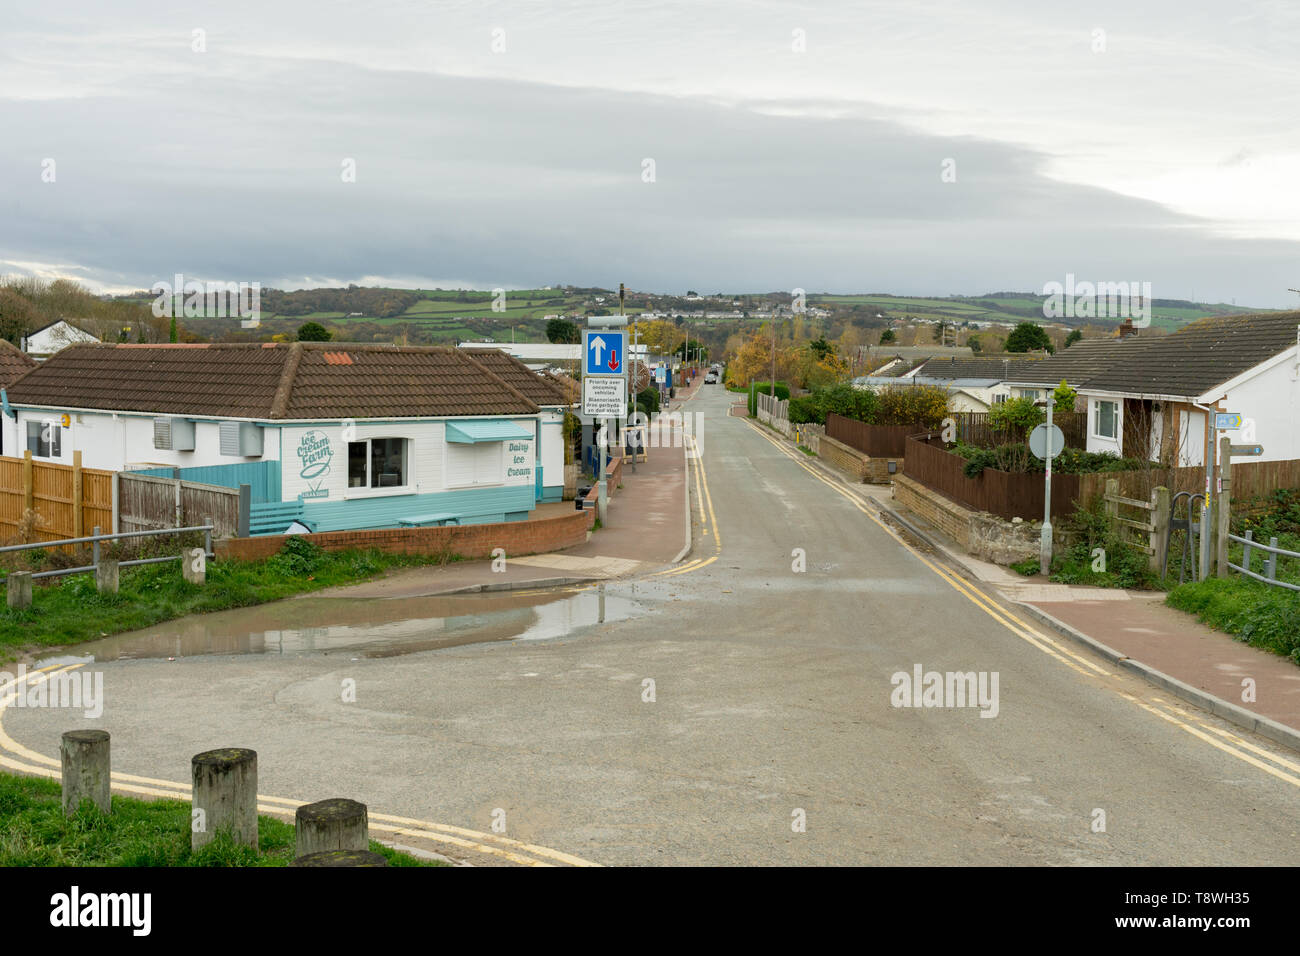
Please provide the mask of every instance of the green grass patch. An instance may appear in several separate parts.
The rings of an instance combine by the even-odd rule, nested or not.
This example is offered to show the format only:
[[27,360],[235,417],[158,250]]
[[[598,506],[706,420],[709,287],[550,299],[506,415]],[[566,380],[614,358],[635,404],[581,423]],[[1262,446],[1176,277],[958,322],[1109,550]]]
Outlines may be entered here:
[[1041,568],[1041,558],[1029,558],[1022,561],[1013,563],[1009,566],[1011,570],[1024,576],[1033,576],[1038,574]]
[[98,593],[93,574],[80,574],[57,579],[51,585],[34,587],[32,607],[20,610],[5,607],[0,612],[0,647],[68,645],[139,628],[188,615],[260,604],[311,591],[373,579],[394,568],[446,563],[458,559],[454,554],[402,555],[374,551],[326,551],[302,538],[291,538],[279,553],[264,561],[210,561],[204,586],[184,582],[177,562],[122,569],[118,594]]
[[[58,781],[0,773],[0,866],[167,867],[219,867],[286,866],[294,859],[295,835],[292,823],[261,815],[258,822],[258,850],[236,844],[222,835],[196,853],[191,848],[191,804],[176,800],[145,801],[113,795],[111,814],[105,815],[87,801],[72,816],[64,816],[61,804],[61,786]],[[386,857],[390,866],[440,866],[442,862],[421,860],[371,840],[369,849]]]
[[1300,593],[1235,575],[1229,578],[1210,578],[1204,581],[1184,583],[1173,588],[1165,601],[1171,606],[1194,615],[1202,622],[1218,630],[1223,631],[1246,643],[1287,657],[1294,663],[1300,664]]

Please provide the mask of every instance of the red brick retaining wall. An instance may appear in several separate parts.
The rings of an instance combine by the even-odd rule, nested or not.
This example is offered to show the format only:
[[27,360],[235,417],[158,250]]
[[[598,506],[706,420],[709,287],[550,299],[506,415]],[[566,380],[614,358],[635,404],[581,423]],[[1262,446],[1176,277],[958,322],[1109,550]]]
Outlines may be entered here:
[[[435,554],[447,549],[462,557],[470,559],[491,557],[494,548],[503,548],[508,557],[560,550],[586,543],[588,531],[595,519],[594,502],[588,509],[556,517],[535,520],[460,526],[380,529],[315,533],[309,536],[309,540],[327,550],[376,549],[390,553]],[[244,560],[262,560],[278,552],[290,535],[267,535],[247,538],[228,538],[217,541],[214,548],[217,557]]]

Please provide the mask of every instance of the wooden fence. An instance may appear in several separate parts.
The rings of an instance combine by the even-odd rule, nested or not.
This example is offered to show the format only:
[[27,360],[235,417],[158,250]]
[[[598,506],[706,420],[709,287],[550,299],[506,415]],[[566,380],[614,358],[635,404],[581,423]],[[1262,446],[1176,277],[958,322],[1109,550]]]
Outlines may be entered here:
[[[0,457],[0,542],[16,542],[20,535],[30,541],[48,541],[89,535],[97,525],[105,532],[161,529],[202,524],[210,517],[216,526],[215,536],[237,535],[239,490],[167,478],[151,477],[80,467],[80,451],[73,453],[73,465],[33,460],[27,451],[23,458]],[[22,528],[23,515],[29,510],[35,515],[34,527]],[[114,528],[115,506],[118,526]]]
[[[1170,468],[1154,466],[1150,468],[1116,473],[1093,473],[1080,476],[1079,501],[1086,503],[1105,493],[1105,483],[1108,478],[1118,478],[1124,494],[1136,498],[1147,498],[1156,487],[1165,486],[1174,494],[1181,492],[1205,493],[1205,466]],[[1269,462],[1242,461],[1238,459],[1233,461],[1231,468],[1232,487],[1231,491],[1233,512],[1240,512],[1252,509],[1252,499],[1265,496],[1277,489],[1300,488],[1300,460],[1295,459]]]
[[[28,451],[23,458],[0,457],[0,538],[6,541],[17,538],[22,529],[32,542],[84,536],[95,526],[111,526],[113,510],[112,491],[113,472],[80,467],[80,452],[74,452],[74,463],[70,465],[34,461]],[[35,526],[29,529],[22,528],[23,516],[29,509],[36,515]]]
[[[966,507],[994,514],[1006,519],[1017,518],[1042,520],[1044,507],[1044,476],[1040,474],[1020,474],[1003,472],[987,468],[975,479],[963,475],[964,459],[945,450],[939,440],[914,437],[907,440],[905,453],[907,477],[914,479]],[[1072,512],[1079,493],[1079,476],[1053,474],[1052,518],[1063,517]]]
[[[834,413],[828,413],[826,425],[826,435],[872,457],[905,457],[907,437],[931,431],[926,425],[874,425],[846,418]],[[953,419],[956,425],[955,438],[965,443],[985,447],[1024,442],[1027,436],[1024,432],[995,428],[990,424],[988,413],[978,412],[954,412],[946,416]],[[1087,414],[1072,412],[1054,416],[1054,423],[1061,427],[1068,448],[1086,448]]]
[[[994,428],[990,423],[988,412],[957,412],[949,415],[956,420],[957,439],[965,443],[982,447],[992,447],[1003,444],[1025,442],[1028,434],[1020,431]],[[1069,412],[1060,414],[1054,413],[1053,423],[1062,429],[1067,448],[1085,448],[1087,437],[1087,412]]]
[[831,412],[827,417],[826,436],[873,457],[899,458],[904,456],[906,437],[925,431],[925,426],[903,426],[873,425],[843,417]]
[[[964,459],[945,450],[940,440],[918,436],[907,439],[905,454],[907,475],[965,506],[1007,518],[1020,517],[1029,520],[1042,520],[1044,501],[1044,475],[1040,473],[1009,473],[986,468],[976,479],[963,475]],[[1132,471],[1079,474],[1052,473],[1052,517],[1067,517],[1078,505],[1085,506],[1106,494],[1108,481],[1117,481],[1118,493],[1132,499],[1149,500],[1156,487],[1168,487],[1171,496],[1181,491],[1204,492],[1205,469],[1201,466],[1186,468],[1159,468]],[[1300,459],[1274,462],[1252,462],[1232,465],[1232,511],[1250,510],[1254,496],[1264,496],[1279,488],[1300,488]]]
[[140,475],[124,471],[119,478],[119,531],[153,530],[174,527],[198,526],[212,520],[215,537],[231,537],[237,535],[238,521],[239,490],[228,487],[196,483],[177,479]]

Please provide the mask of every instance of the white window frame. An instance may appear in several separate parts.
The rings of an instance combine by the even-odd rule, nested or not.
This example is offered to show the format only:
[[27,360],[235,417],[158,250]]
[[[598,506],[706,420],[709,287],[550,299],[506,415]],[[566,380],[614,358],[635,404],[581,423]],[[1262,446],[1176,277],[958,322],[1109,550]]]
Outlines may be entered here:
[[[32,451],[33,459],[56,460],[62,460],[62,435],[63,425],[56,419],[27,419],[23,436],[23,449]],[[39,450],[41,442],[40,434],[47,428],[51,428],[50,454],[42,455]],[[40,430],[37,435],[37,449],[31,449],[31,425],[37,425]]]
[[[1120,405],[1119,400],[1095,399],[1093,403],[1093,421],[1092,436],[1096,438],[1111,441],[1118,441]],[[1108,435],[1100,431],[1101,407],[1104,403],[1113,406],[1112,425],[1115,433]]]
[[[350,446],[354,444],[365,443],[367,447],[365,459],[366,463],[366,485],[359,487],[346,486],[343,496],[344,500],[352,499],[406,495],[412,494],[415,486],[414,467],[413,439],[398,435],[378,435],[369,437],[354,439],[346,443],[346,453],[348,457],[344,479],[350,481]],[[406,482],[400,486],[370,487],[372,460],[371,443],[376,440],[399,440],[403,442],[403,451]]]

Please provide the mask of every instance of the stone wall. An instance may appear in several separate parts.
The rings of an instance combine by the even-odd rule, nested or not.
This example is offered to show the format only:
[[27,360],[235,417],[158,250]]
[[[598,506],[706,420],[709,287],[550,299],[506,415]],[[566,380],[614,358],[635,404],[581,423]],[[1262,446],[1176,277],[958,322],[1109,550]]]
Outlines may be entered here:
[[[1003,519],[995,515],[970,510],[906,476],[896,476],[893,485],[894,498],[901,505],[941,531],[967,553],[986,561],[1002,565],[1008,565],[1039,556],[1040,548],[1041,522]],[[1054,536],[1054,550],[1064,545],[1059,536]]]

